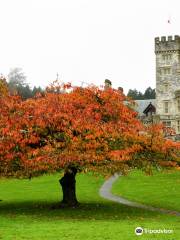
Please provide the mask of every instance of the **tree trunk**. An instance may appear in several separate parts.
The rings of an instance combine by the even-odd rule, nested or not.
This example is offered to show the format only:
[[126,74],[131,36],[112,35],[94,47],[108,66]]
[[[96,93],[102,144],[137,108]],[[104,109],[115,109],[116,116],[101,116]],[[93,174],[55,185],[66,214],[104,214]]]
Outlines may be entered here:
[[76,196],[76,187],[75,189],[76,182],[75,178],[77,171],[78,170],[74,167],[70,167],[65,171],[64,175],[59,181],[62,188],[63,194],[63,199],[61,203],[64,206],[77,206],[78,204],[78,202]]

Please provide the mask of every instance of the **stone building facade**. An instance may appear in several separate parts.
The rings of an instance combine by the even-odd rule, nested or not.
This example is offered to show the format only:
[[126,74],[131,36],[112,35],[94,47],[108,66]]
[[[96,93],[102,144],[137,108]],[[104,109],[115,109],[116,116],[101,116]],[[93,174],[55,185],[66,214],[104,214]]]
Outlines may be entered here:
[[162,38],[156,37],[155,40],[155,44],[156,66],[156,117],[159,117],[160,122],[163,122],[167,127],[171,127],[175,129],[176,134],[180,134],[180,36],[176,36],[160,37]]

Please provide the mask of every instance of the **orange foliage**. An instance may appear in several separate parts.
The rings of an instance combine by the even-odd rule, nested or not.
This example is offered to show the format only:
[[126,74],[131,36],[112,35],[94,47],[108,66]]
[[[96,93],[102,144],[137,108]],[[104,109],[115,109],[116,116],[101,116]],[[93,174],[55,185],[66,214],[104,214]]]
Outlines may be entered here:
[[8,95],[8,88],[7,83],[5,78],[1,77],[0,78],[0,97],[3,97]]
[[136,113],[124,104],[126,97],[120,91],[109,88],[105,90],[96,87],[82,88],[73,88],[69,85],[58,85],[57,89],[52,85],[43,96],[37,96],[33,99],[22,102],[20,98],[13,96],[7,96],[0,99],[0,104],[2,107],[0,110],[0,175],[6,176],[27,177],[41,174],[45,172],[51,172],[58,171],[72,164],[87,171],[87,168],[94,171],[101,171],[109,173],[127,169],[137,165],[141,166],[142,162],[154,163],[154,159],[148,157],[143,153],[161,153],[161,159],[163,162],[166,155],[171,156],[177,154],[171,149],[177,149],[180,145],[163,139],[161,126],[153,126],[145,130],[141,123],[136,117]]

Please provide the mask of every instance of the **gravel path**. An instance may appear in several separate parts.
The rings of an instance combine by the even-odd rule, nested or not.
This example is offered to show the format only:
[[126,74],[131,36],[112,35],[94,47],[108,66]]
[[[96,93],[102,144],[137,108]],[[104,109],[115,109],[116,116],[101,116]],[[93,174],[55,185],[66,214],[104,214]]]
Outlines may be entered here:
[[128,200],[122,197],[114,195],[111,193],[111,189],[113,184],[120,176],[121,175],[116,174],[115,175],[111,177],[107,180],[106,180],[102,186],[99,191],[100,196],[106,199],[120,203],[128,206],[140,208],[152,211],[156,211],[162,213],[169,214],[173,215],[180,216],[180,212],[175,211],[171,210],[169,210],[153,207],[131,201]]

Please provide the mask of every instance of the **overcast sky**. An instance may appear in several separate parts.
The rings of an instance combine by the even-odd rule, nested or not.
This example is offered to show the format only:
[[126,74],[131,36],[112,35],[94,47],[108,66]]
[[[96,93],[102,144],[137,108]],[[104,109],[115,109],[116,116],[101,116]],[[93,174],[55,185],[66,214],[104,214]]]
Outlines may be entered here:
[[[171,35],[180,35],[180,0],[67,0],[0,0],[0,72],[6,76],[11,68],[18,67],[22,68],[27,77],[27,81],[32,85],[37,85],[46,86],[51,81],[56,79],[56,73],[59,72],[59,78],[66,82],[71,82],[75,85],[80,85],[82,81],[99,85],[103,84],[104,80],[107,78],[111,80],[115,88],[119,86],[123,87],[126,93],[129,88],[144,91],[148,86],[155,87],[155,68],[154,39],[156,36]],[[170,17],[171,24],[167,24]]]

